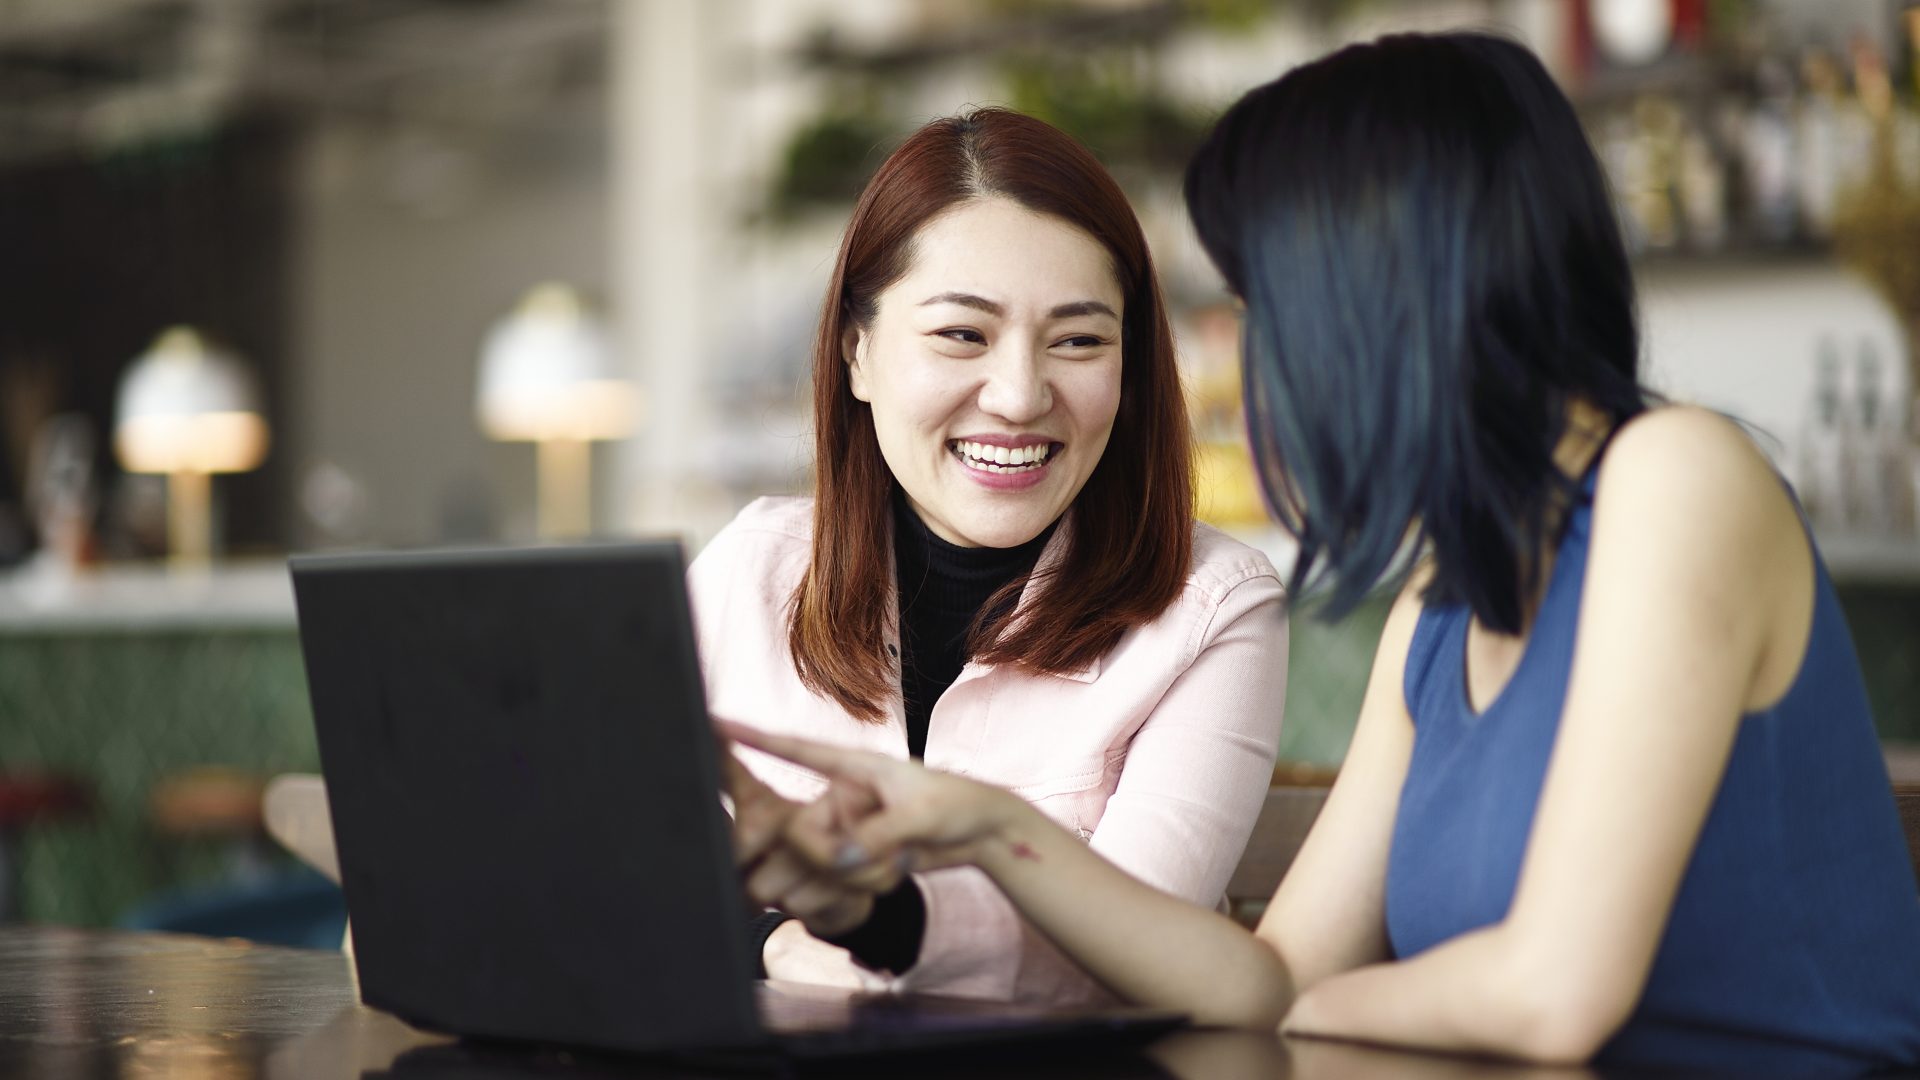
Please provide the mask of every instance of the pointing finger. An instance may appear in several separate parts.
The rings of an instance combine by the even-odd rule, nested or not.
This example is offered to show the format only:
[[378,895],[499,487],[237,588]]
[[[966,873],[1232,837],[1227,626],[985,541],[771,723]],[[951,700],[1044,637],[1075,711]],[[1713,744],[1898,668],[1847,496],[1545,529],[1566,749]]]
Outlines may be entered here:
[[829,776],[871,782],[889,760],[879,755],[836,747],[812,741],[772,734],[729,722],[716,721],[723,732],[739,744],[745,745]]

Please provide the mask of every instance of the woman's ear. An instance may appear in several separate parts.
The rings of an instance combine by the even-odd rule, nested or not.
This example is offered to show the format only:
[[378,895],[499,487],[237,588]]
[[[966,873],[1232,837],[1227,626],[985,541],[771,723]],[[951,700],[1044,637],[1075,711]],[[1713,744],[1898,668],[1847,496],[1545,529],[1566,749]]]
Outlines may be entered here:
[[871,396],[865,364],[869,336],[851,323],[843,332],[841,343],[843,361],[847,364],[851,391],[856,400],[871,403]]

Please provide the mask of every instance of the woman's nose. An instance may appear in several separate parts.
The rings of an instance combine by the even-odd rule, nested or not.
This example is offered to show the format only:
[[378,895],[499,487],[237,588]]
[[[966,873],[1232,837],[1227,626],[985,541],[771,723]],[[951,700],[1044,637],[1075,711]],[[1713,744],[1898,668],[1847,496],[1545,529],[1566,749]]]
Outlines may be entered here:
[[979,406],[984,411],[1014,424],[1028,423],[1050,412],[1052,391],[1042,368],[1043,359],[1034,348],[1026,346],[1005,345],[990,357],[985,381],[979,394]]

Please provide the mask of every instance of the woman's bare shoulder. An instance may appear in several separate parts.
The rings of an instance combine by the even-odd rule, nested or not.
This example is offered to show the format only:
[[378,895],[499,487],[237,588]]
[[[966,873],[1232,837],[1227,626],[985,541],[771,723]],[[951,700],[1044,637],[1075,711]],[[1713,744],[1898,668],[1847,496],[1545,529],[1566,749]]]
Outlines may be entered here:
[[1657,409],[1621,427],[1600,467],[1594,499],[1588,584],[1604,595],[1650,587],[1670,600],[1678,595],[1745,628],[1772,627],[1761,639],[1784,638],[1806,602],[1812,554],[1807,531],[1785,482],[1748,431],[1729,418],[1706,409],[1676,406]]
[[1628,421],[1612,441],[1600,470],[1597,503],[1611,492],[1631,490],[1632,501],[1665,500],[1703,506],[1770,502],[1791,509],[1778,473],[1749,432],[1732,419],[1713,410],[1692,406],[1668,406],[1652,410]]

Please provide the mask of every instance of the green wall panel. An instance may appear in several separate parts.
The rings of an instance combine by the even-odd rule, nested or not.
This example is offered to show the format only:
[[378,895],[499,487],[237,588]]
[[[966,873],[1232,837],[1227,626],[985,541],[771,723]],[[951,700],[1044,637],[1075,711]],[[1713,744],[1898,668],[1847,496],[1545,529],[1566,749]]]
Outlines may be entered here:
[[1920,585],[1896,586],[1841,585],[1837,590],[1857,648],[1878,728],[1884,739],[1920,744]]
[[85,924],[107,924],[158,889],[216,878],[223,870],[227,844],[159,837],[150,826],[147,799],[154,783],[172,772],[208,763],[269,773],[318,768],[297,638],[292,631],[185,631],[0,634],[0,772],[45,767],[86,777],[93,784],[98,805],[92,820],[33,827],[20,845],[20,913],[29,920]]
[[1358,714],[1380,634],[1393,597],[1384,593],[1369,599],[1339,623],[1320,622],[1311,608],[1295,613],[1292,621],[1287,698],[1279,754],[1282,759],[1336,767],[1344,757]]

